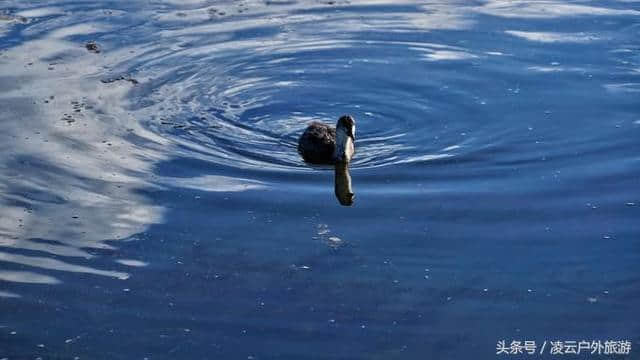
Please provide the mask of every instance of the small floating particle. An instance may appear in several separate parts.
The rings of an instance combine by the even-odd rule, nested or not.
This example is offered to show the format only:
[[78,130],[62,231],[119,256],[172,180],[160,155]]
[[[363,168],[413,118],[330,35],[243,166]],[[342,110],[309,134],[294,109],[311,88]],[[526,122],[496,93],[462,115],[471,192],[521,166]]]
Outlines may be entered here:
[[332,236],[328,238],[328,240],[331,244],[336,245],[340,244],[342,241],[339,237],[333,236]]
[[15,335],[18,333],[15,331],[11,331],[10,333],[11,335]]
[[125,77],[126,76],[122,75],[121,76],[113,78],[102,79],[100,80],[101,82],[106,84],[108,83],[112,83],[118,81],[127,81],[135,85],[139,83],[138,80],[135,79],[129,76]]
[[316,227],[318,228],[317,233],[319,235],[323,235],[328,233],[331,231],[327,228],[329,227],[325,224],[321,224]]
[[603,235],[603,239],[611,239],[611,236],[607,235]]
[[597,302],[597,298],[595,297],[588,297],[587,300],[589,303],[595,303]]
[[123,290],[124,292],[128,292],[131,290],[128,288],[124,288]]
[[44,344],[38,344],[37,347],[42,348],[46,347],[45,346]]
[[365,112],[364,115],[372,117],[370,116],[373,116],[373,113],[369,112]]
[[85,44],[85,48],[89,51],[95,53],[100,53],[101,51],[100,47],[99,46],[94,40],[90,41]]
[[532,289],[527,289],[527,292],[531,293],[532,291]]
[[609,291],[608,290],[604,290],[603,293],[605,294],[609,294]]
[[484,292],[488,292],[488,288],[484,288],[483,290]]
[[634,206],[637,204],[634,202],[627,202],[626,205],[629,206]]
[[66,344],[73,342],[73,339],[71,338],[67,339],[66,338],[65,343],[68,343]]
[[311,268],[310,267],[305,265],[299,266],[300,270],[301,269],[307,270]]

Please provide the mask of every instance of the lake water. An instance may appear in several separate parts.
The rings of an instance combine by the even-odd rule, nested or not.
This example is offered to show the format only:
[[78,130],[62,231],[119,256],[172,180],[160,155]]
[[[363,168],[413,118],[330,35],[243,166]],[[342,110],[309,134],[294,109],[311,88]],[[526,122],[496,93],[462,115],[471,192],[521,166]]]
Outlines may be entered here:
[[[0,359],[466,359],[533,358],[537,355],[497,354],[499,342],[534,341],[543,358],[563,357],[549,354],[550,341],[628,341],[632,346],[628,359],[640,357],[640,1],[612,1],[344,1],[255,0],[237,1],[4,1],[0,3],[0,336]],[[356,153],[350,171],[355,197],[353,206],[340,206],[334,194],[333,168],[306,165],[296,152],[297,138],[312,119],[334,124],[341,114],[352,114],[357,122]]]

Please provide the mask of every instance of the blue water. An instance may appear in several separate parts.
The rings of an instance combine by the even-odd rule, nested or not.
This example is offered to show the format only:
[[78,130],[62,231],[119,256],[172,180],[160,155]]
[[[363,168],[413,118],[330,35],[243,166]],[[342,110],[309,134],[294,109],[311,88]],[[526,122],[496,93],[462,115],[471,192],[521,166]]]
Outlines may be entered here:
[[[496,355],[498,341],[631,341],[630,359],[640,357],[640,100],[640,2],[628,1],[335,1],[27,1],[0,1],[0,349],[0,359],[447,359],[558,358],[562,355]],[[356,152],[350,171],[356,198],[352,207],[341,206],[335,198],[332,168],[304,164],[296,151],[297,138],[312,119],[333,124],[345,112],[357,119]],[[87,51],[86,42],[96,41],[100,52]]]

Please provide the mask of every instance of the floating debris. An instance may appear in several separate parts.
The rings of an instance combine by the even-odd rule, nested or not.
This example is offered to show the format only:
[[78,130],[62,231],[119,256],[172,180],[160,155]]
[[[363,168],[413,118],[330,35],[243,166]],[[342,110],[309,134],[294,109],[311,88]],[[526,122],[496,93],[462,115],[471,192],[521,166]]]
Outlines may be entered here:
[[85,48],[89,51],[95,53],[100,53],[101,51],[100,47],[94,40],[90,41],[85,44]]
[[69,124],[71,124],[75,122],[76,120],[70,115],[65,113],[61,120],[64,121],[65,121]]
[[209,15],[210,19],[212,19],[217,16],[225,16],[226,14],[226,12],[218,10],[219,9],[213,8],[209,8],[207,11]]
[[138,80],[134,79],[129,75],[126,76],[122,75],[121,76],[112,78],[102,79],[100,80],[101,82],[106,84],[108,83],[112,83],[118,81],[127,81],[135,85],[139,83]]
[[334,247],[338,247],[342,243],[342,239],[339,239],[341,238],[334,236],[332,236],[327,239],[329,246]]
[[0,21],[5,21],[18,22],[24,24],[28,23],[29,19],[23,16],[15,15],[7,14],[9,13],[0,12]]
[[329,233],[330,231],[327,224],[318,224],[317,227],[317,235],[323,235]]

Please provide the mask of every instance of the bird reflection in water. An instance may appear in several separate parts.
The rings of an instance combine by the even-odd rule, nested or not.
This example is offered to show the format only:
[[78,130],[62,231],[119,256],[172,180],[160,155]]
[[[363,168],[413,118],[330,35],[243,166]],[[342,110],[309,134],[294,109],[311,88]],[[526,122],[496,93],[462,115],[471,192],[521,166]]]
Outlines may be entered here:
[[353,204],[355,195],[353,191],[351,177],[349,172],[348,163],[344,162],[337,162],[335,165],[335,195],[341,205],[346,206],[350,206]]

